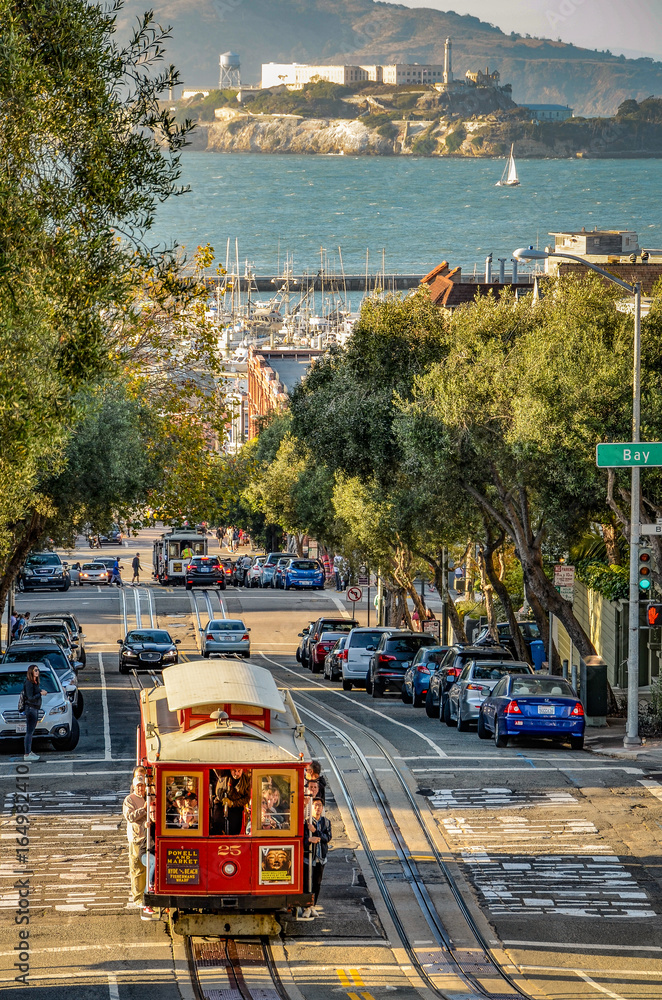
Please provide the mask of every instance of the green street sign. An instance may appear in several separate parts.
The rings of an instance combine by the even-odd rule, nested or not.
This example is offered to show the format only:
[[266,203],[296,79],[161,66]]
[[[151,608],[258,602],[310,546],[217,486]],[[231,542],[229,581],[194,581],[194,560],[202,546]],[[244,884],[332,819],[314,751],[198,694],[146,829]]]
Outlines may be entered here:
[[631,467],[636,466],[647,467],[662,467],[662,442],[649,443],[644,442],[636,443],[612,443],[598,444],[596,448],[596,463],[598,467]]

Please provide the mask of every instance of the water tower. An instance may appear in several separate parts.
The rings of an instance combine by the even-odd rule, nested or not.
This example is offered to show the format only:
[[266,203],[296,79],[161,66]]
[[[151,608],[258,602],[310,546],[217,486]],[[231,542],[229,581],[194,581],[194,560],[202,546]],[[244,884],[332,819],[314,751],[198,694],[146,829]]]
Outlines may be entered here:
[[240,57],[235,53],[229,51],[220,55],[220,72],[219,89],[226,89],[239,90],[241,85],[240,80]]

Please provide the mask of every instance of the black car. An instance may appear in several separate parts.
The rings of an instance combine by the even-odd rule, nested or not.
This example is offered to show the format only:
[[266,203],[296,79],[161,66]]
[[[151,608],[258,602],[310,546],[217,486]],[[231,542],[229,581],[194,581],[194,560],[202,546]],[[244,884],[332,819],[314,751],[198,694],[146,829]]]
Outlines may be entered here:
[[310,630],[316,622],[310,621],[308,625],[303,628],[302,632],[297,635],[301,640],[296,652],[296,658],[297,662],[304,663],[303,659],[305,646]]
[[383,633],[379,642],[370,659],[369,667],[366,677],[366,691],[375,698],[381,697],[388,688],[401,692],[405,673],[421,646],[438,646],[435,635],[403,630],[394,630]]
[[70,586],[70,577],[57,552],[44,552],[30,553],[19,573],[17,582],[19,590],[25,592],[41,589],[55,589],[67,592]]
[[432,718],[436,717],[443,721],[448,691],[455,682],[468,662],[478,659],[510,660],[514,658],[508,649],[498,645],[481,647],[456,643],[449,650],[445,657],[431,676],[425,706],[427,715]]
[[97,535],[98,541],[100,545],[120,545],[122,542],[122,534],[120,530],[116,529],[111,529],[110,531]]
[[245,574],[252,564],[253,560],[251,556],[247,555],[239,556],[233,566],[231,581],[234,586],[243,586],[245,583]]
[[73,639],[77,644],[77,658],[84,666],[86,663],[86,653],[84,643],[84,633],[80,623],[75,614],[68,612],[59,613],[39,612],[30,618],[31,623],[46,619],[52,621],[63,621],[68,627]]
[[67,654],[70,660],[74,662],[79,660],[78,643],[74,640],[71,632],[67,624],[61,620],[40,619],[34,620],[30,619],[22,631],[20,638],[26,640],[49,637],[55,639]]
[[353,628],[359,625],[358,620],[339,617],[331,617],[325,616],[316,620],[309,630],[302,643],[300,663],[310,670],[313,664],[313,647],[319,640],[323,632],[349,632]]
[[222,590],[226,590],[226,572],[221,560],[215,556],[196,556],[190,560],[186,569],[185,582],[186,590],[190,590],[195,586],[217,586]]
[[179,658],[177,647],[181,640],[174,640],[166,630],[158,629],[138,629],[127,633],[125,640],[117,640],[120,646],[119,657],[119,672],[125,674],[132,669],[159,670],[177,663]]

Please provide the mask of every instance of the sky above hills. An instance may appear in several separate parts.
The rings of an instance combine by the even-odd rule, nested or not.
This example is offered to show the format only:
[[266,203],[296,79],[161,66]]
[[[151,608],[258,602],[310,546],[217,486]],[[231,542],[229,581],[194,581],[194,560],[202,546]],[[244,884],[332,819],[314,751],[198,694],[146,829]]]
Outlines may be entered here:
[[662,0],[583,0],[399,0],[404,5],[410,7],[424,7],[472,15],[497,26],[507,33],[513,31],[534,36],[557,39],[590,49],[609,50],[615,54],[633,58],[648,56],[662,60]]

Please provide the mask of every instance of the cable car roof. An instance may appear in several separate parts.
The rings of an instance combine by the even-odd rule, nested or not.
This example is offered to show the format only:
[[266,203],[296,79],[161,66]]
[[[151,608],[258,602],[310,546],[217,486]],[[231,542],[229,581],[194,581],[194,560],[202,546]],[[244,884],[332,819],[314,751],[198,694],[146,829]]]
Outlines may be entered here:
[[269,670],[230,659],[201,659],[174,665],[163,670],[162,674],[169,710],[173,712],[202,705],[230,703],[255,706],[282,713],[285,706],[275,681]]

